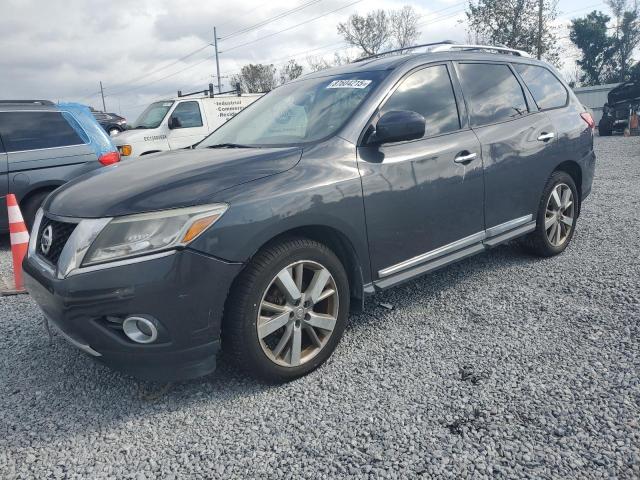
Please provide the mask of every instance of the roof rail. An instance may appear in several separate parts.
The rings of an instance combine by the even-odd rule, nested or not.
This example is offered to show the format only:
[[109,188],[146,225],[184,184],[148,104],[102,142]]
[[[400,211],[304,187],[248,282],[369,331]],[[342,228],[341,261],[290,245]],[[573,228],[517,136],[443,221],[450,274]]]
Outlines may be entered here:
[[454,44],[455,42],[448,40],[444,40],[444,41],[422,44],[401,48],[391,50],[379,53],[358,59],[354,61],[354,63],[361,62],[367,60],[373,59],[389,54],[400,52],[405,52],[405,51],[423,47],[430,47],[439,45],[443,45]]
[[21,100],[15,99],[17,100],[0,100],[0,104],[7,105],[5,104],[18,105],[55,105],[52,101],[46,100],[25,100],[19,99]]
[[531,55],[525,51],[506,47],[497,45],[481,45],[459,44],[449,43],[451,44],[444,44],[431,49],[431,52],[441,52],[454,50],[471,51],[485,51],[510,54],[523,57],[531,57]]

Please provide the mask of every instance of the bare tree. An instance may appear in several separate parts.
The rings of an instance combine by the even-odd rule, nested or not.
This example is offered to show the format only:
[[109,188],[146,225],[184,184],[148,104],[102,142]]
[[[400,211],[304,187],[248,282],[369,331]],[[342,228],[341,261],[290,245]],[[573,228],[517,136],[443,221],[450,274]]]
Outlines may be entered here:
[[298,64],[293,58],[288,63],[281,68],[279,73],[280,79],[280,83],[283,84],[287,82],[297,78],[302,75],[303,69],[302,65]]
[[242,67],[240,73],[231,77],[232,86],[239,82],[243,92],[248,93],[256,93],[267,92],[275,88],[278,84],[276,77],[276,67],[272,64],[249,64]]
[[391,36],[395,47],[400,48],[410,47],[415,44],[420,33],[417,28],[418,19],[420,18],[412,6],[405,6],[399,10],[392,11],[390,15],[391,21]]
[[338,66],[345,65],[351,63],[356,59],[347,53],[344,53],[334,52],[334,58],[332,64],[332,66]]
[[350,16],[347,22],[338,23],[337,29],[338,33],[342,36],[349,45],[359,48],[362,52],[362,56],[368,56],[377,54],[389,42],[391,35],[391,22],[389,16],[385,11],[380,9],[367,13],[365,17],[358,14],[354,14]]
[[315,72],[328,69],[334,66],[322,56],[309,56],[306,60],[308,67],[311,72]]

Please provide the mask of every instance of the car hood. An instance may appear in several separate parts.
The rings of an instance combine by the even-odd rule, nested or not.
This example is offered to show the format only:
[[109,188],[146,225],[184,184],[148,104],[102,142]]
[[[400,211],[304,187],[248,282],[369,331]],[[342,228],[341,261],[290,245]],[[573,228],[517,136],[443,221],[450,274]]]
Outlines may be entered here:
[[241,184],[286,171],[296,165],[301,157],[302,149],[297,147],[282,148],[224,148],[212,149],[206,148],[171,151],[147,158],[143,157],[99,169],[90,174],[79,177],[64,185],[47,198],[43,208],[51,214],[68,217],[85,218],[109,217],[210,203],[213,196],[224,190]]
[[154,136],[159,136],[158,129],[132,129],[123,131],[112,137],[112,141],[116,146],[120,146],[133,143],[140,142],[144,141],[145,137]]

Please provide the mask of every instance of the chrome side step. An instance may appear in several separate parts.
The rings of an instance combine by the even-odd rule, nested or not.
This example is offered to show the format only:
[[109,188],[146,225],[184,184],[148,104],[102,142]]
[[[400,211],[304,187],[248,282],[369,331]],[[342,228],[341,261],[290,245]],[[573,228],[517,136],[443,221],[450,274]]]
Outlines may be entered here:
[[531,232],[535,229],[536,223],[532,215],[526,215],[498,225],[417,256],[378,271],[379,279],[372,283],[376,290],[385,289],[404,282],[426,273],[436,270],[450,264]]

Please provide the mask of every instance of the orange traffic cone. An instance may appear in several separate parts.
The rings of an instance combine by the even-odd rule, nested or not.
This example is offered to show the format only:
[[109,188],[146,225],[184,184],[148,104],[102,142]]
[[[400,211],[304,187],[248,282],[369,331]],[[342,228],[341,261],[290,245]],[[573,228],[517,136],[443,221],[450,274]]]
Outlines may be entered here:
[[14,194],[8,194],[6,198],[8,211],[10,237],[13,260],[14,280],[14,287],[9,286],[0,292],[3,295],[12,295],[26,293],[23,282],[22,269],[22,262],[28,250],[29,237],[29,233],[25,224],[19,207]]

